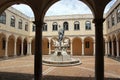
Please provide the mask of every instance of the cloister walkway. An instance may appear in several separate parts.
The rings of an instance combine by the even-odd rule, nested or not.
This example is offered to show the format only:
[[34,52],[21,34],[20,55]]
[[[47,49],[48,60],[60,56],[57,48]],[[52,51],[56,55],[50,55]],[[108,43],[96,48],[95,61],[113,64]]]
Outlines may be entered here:
[[[59,67],[47,66],[43,65],[43,80],[93,80],[95,75],[94,75],[95,73],[94,66],[95,68],[94,59],[95,61],[94,56],[81,56],[79,57],[82,62],[82,64],[81,65],[73,66],[63,67]],[[0,80],[33,80],[34,74],[34,56],[32,55],[28,56],[25,56],[17,58],[10,59],[6,60],[1,60],[0,63]],[[105,57],[105,80],[120,80],[120,62],[114,60],[110,58]]]

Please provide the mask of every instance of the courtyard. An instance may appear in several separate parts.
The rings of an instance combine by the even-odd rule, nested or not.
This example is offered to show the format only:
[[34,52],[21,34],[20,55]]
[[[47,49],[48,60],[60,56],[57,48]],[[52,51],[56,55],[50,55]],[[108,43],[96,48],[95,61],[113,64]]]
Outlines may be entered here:
[[[78,57],[82,62],[82,64],[74,66],[60,67],[49,66],[43,65],[43,80],[94,80],[95,72],[95,57],[93,56],[82,56]],[[4,60],[1,59],[0,62],[0,80],[35,80],[33,79],[34,77],[34,56],[32,55],[28,56],[26,56]],[[104,71],[105,75],[105,80],[120,80],[120,62],[119,62],[107,57],[105,57],[105,63],[104,61],[105,67],[105,73]]]

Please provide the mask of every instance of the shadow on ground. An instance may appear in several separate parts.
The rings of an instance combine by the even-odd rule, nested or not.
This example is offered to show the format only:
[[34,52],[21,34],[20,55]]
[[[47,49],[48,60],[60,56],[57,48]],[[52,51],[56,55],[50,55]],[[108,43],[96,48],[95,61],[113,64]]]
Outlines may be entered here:
[[[34,75],[32,74],[19,73],[7,72],[0,72],[0,80],[33,80]],[[92,77],[75,77],[71,76],[73,77],[69,76],[58,76],[50,75],[46,75],[42,77],[44,78],[41,80],[96,80]],[[120,80],[120,79],[116,78],[105,78],[105,80]]]

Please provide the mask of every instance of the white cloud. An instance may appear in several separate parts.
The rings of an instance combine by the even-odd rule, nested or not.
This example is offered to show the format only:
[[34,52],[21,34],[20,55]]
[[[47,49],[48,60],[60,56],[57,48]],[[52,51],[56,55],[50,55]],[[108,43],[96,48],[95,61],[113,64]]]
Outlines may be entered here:
[[[46,13],[46,16],[57,15],[63,15],[78,14],[85,14],[92,13],[91,10],[87,7],[88,6],[83,3],[83,2],[76,0],[62,0],[60,1],[59,1],[54,4],[50,7]],[[34,17],[33,13],[30,7],[26,5],[21,4],[19,5],[13,5],[13,7],[19,10],[23,13],[27,15],[27,16]],[[109,9],[110,7],[110,6],[114,5],[112,4],[117,0],[112,0],[107,6],[105,10],[106,13]]]

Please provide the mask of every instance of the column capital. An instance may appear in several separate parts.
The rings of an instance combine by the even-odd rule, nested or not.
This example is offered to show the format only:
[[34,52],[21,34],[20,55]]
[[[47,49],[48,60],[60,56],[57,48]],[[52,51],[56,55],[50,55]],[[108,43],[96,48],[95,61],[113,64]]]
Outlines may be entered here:
[[101,26],[101,24],[106,20],[103,18],[95,19],[97,18],[93,19],[93,21],[91,22],[95,23],[96,26]]
[[41,20],[37,20],[32,22],[36,25],[40,25],[43,24],[41,25],[47,24]]

